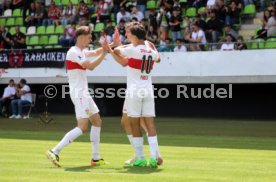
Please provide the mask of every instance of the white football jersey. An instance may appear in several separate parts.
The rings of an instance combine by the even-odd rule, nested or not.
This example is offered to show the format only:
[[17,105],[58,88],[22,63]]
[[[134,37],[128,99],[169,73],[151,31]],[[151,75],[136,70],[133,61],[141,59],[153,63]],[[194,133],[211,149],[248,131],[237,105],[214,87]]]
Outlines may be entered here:
[[127,88],[152,88],[151,71],[153,69],[153,65],[156,60],[157,60],[158,54],[157,52],[145,45],[140,45],[136,46],[130,45],[129,46],[121,49],[120,52],[122,55],[127,57],[128,58],[127,79]]
[[70,90],[71,97],[73,93],[75,97],[79,97],[79,94],[82,92],[87,91],[88,93],[88,83],[86,73],[86,69],[81,66],[81,65],[85,60],[85,50],[81,51],[79,47],[74,46],[72,47],[71,47],[67,53],[66,58],[66,63],[67,71]]

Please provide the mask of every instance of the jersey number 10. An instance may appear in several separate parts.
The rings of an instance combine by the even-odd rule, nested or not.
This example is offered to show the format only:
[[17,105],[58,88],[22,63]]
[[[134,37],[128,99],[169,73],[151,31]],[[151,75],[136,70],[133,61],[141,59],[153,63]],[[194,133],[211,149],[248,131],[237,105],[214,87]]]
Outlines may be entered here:
[[151,71],[152,56],[151,55],[147,56],[145,54],[142,58],[141,73],[144,73],[144,70],[148,75]]

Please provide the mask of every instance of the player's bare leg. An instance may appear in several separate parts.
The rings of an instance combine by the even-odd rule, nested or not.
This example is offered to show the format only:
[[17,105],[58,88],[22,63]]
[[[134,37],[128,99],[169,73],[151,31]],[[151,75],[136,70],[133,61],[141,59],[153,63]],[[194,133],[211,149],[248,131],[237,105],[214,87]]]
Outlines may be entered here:
[[133,137],[133,144],[135,149],[136,161],[131,165],[134,166],[145,167],[147,165],[147,161],[145,160],[143,146],[143,138],[140,126],[140,118],[129,117],[131,125]]
[[151,167],[155,168],[157,165],[161,165],[163,161],[160,155],[158,144],[156,128],[154,120],[154,117],[145,117],[145,124],[147,128],[148,134],[148,141],[150,148],[150,160],[149,162]]
[[91,124],[90,136],[90,140],[92,145],[92,159],[90,163],[91,166],[97,165],[101,165],[105,164],[105,162],[100,156],[99,150],[100,140],[100,135],[102,123],[101,117],[100,117],[99,113],[93,114],[95,115],[90,116],[89,120]]
[[65,147],[75,140],[78,137],[87,131],[88,131],[89,122],[87,117],[86,119],[79,119],[77,122],[77,127],[76,127],[67,133],[63,138],[52,150],[48,150],[46,153],[47,158],[56,166],[58,167],[62,167],[61,166],[59,162],[59,152]]

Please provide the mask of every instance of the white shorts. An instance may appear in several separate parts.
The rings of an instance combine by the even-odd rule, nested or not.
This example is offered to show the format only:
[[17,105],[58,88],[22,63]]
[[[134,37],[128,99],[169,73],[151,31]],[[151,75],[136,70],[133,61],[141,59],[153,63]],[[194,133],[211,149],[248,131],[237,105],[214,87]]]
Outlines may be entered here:
[[137,118],[140,117],[155,117],[155,104],[153,94],[153,90],[150,90],[151,94],[144,95],[142,96],[136,93],[131,94],[133,95],[127,94],[126,96],[125,103],[124,101],[123,113],[127,113],[128,116]]
[[99,112],[99,110],[93,99],[90,97],[81,96],[79,97],[72,97],[71,95],[71,99],[74,105],[75,109],[76,118],[79,119],[83,119],[88,118],[93,115]]

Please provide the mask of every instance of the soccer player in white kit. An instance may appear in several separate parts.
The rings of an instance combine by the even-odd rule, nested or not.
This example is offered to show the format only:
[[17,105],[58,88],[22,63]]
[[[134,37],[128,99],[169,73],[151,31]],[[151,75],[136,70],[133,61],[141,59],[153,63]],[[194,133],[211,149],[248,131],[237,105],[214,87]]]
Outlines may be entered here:
[[140,129],[140,117],[144,117],[146,128],[148,132],[148,140],[150,147],[150,155],[149,166],[155,168],[158,166],[157,158],[159,153],[156,129],[154,121],[155,113],[155,107],[153,89],[152,84],[151,77],[150,73],[153,67],[153,63],[158,60],[158,52],[149,47],[145,45],[145,39],[146,33],[145,28],[141,25],[133,25],[130,29],[129,39],[132,45],[117,48],[113,51],[108,45],[106,40],[103,46],[108,47],[108,49],[114,59],[119,63],[124,66],[128,66],[127,75],[127,95],[126,100],[127,110],[127,114],[130,119],[133,138],[133,144],[135,149],[136,159],[132,166],[136,166],[145,167],[147,164],[144,154],[143,145],[143,140],[142,133]]
[[[123,106],[121,122],[122,126],[124,129],[126,133],[130,143],[134,150],[135,150],[135,148],[133,144],[133,137],[132,133],[131,124],[128,118],[127,114],[127,110],[126,101],[125,101]],[[128,40],[129,41],[130,27],[132,27],[134,25],[140,25],[140,23],[138,22],[131,22],[126,25],[126,31],[125,35]],[[141,116],[140,121],[140,125],[144,130],[147,134],[147,131],[144,119]],[[145,41],[145,45],[157,51],[155,45],[152,43],[146,40]],[[136,158],[136,156],[134,156],[134,157],[126,161],[125,162],[126,165],[130,165],[135,162]],[[158,155],[157,160],[158,161],[158,165],[161,165],[163,162],[163,160],[159,153]],[[119,42],[116,43],[120,45],[120,46],[125,47],[130,45],[132,44],[124,45],[124,46],[122,45],[120,39]],[[158,56],[157,60],[160,61],[160,56],[158,55],[159,57]],[[116,34],[115,32],[115,36],[116,38]],[[115,31],[116,33],[116,30]]]
[[85,50],[88,46],[91,41],[91,29],[87,26],[80,26],[76,31],[76,45],[70,48],[71,49],[67,52],[66,61],[69,81],[70,95],[71,99],[74,105],[77,122],[77,127],[68,132],[58,144],[52,149],[47,151],[46,155],[51,162],[58,167],[60,167],[59,158],[59,152],[65,147],[72,142],[78,137],[88,130],[89,122],[92,124],[91,128],[90,139],[92,143],[92,155],[91,166],[98,164],[105,164],[105,161],[101,158],[99,153],[100,135],[101,128],[102,122],[101,118],[99,114],[99,110],[97,106],[89,94],[87,78],[86,74],[86,70],[92,70],[98,66],[103,60],[106,54],[106,53],[102,48],[94,51],[90,51],[90,55],[99,55],[95,60],[90,62],[86,60],[86,54]]

